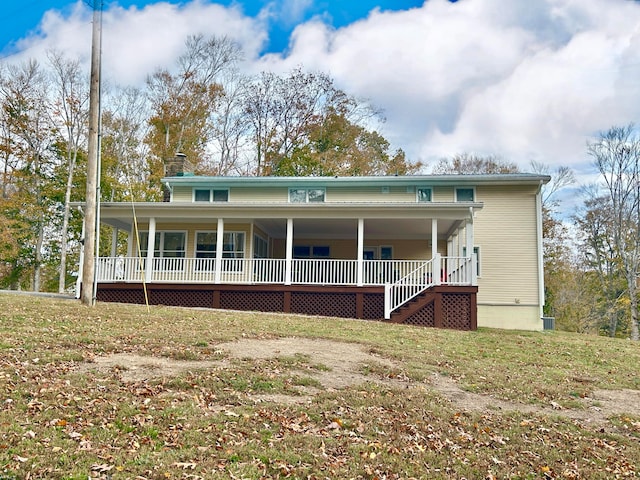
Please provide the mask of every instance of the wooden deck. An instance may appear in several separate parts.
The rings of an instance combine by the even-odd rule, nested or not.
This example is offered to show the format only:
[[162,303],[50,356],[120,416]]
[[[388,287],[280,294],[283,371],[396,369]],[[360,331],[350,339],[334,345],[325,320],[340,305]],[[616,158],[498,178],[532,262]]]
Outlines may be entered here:
[[[187,284],[180,283],[151,283],[146,285],[149,304],[247,311],[275,312],[384,321],[385,307],[385,295],[384,286],[359,286],[273,285],[204,284],[200,283]],[[435,285],[431,287],[398,310],[392,313],[390,322],[419,326],[468,330],[475,330],[477,326],[476,286]],[[114,282],[97,284],[97,301],[142,304],[146,303],[143,285],[139,283]]]

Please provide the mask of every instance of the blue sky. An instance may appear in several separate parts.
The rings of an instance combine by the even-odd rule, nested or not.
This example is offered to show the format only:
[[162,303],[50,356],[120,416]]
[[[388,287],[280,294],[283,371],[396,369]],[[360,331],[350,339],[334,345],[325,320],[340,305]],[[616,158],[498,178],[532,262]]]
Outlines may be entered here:
[[[156,68],[171,68],[182,51],[187,35],[228,36],[242,47],[245,59],[240,68],[246,75],[268,70],[281,74],[298,67],[330,74],[339,88],[380,108],[388,121],[379,127],[394,148],[403,148],[408,158],[434,166],[440,158],[462,153],[493,155],[518,164],[526,172],[533,160],[554,168],[561,165],[572,167],[584,183],[594,179],[585,144],[610,127],[640,122],[640,0],[370,0],[308,0],[234,1],[188,0],[172,2],[122,0],[105,4],[103,26],[103,75],[110,84],[139,86]],[[46,53],[53,48],[87,65],[90,53],[91,9],[85,2],[64,0],[2,0],[3,25],[0,31],[0,63],[18,63],[32,58],[46,63]]]
[[[289,36],[296,24],[316,16],[322,17],[334,27],[339,28],[366,17],[373,8],[384,10],[403,10],[422,6],[424,0],[325,0],[317,2],[306,1],[290,2],[294,7],[283,5],[277,7],[284,11],[278,12],[278,17],[273,19],[269,26],[270,39],[264,50],[274,52],[285,50],[288,45]],[[25,36],[38,31],[39,23],[47,10],[58,10],[64,14],[71,11],[76,2],[67,0],[3,0],[4,21],[0,33],[0,51],[11,51],[12,45]],[[270,3],[277,6],[277,2],[261,1],[251,1],[222,0],[215,3],[227,6],[238,4],[247,15],[255,17]],[[119,0],[115,2],[104,1],[104,8],[108,9],[114,4],[127,8],[134,6],[139,8],[160,2],[149,0],[145,1],[135,0]],[[186,2],[168,1],[178,5]],[[84,3],[91,5],[93,0],[88,0]]]

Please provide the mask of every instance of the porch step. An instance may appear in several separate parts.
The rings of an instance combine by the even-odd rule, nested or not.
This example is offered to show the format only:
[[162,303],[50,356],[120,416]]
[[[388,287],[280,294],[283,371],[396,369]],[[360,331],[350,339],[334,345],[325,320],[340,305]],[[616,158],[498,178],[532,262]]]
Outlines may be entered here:
[[421,310],[425,307],[434,302],[436,295],[433,290],[433,287],[431,287],[418,295],[398,309],[392,312],[390,321],[394,323],[404,323],[406,319],[410,317]]

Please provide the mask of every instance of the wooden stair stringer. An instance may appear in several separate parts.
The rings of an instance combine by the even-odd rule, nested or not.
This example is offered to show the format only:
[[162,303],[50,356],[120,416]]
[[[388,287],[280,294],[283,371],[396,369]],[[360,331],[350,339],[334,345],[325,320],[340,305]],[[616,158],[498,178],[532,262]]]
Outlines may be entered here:
[[421,310],[425,307],[435,302],[436,296],[432,286],[418,295],[398,309],[391,313],[391,323],[403,323],[405,320]]

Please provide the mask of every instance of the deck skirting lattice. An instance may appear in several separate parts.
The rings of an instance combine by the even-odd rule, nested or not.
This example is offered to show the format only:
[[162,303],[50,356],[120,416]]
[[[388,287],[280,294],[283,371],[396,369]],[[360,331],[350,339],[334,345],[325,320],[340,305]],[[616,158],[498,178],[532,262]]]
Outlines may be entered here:
[[[293,285],[173,284],[146,284],[146,296],[141,283],[99,283],[97,290],[97,300],[103,302],[145,304],[147,298],[150,305],[160,305],[247,311],[294,313],[299,314],[372,320],[384,320],[384,287],[323,286]],[[440,327],[464,330],[476,330],[476,287],[465,287],[439,286],[426,291],[423,299],[401,318],[390,320],[405,324],[426,327]]]

